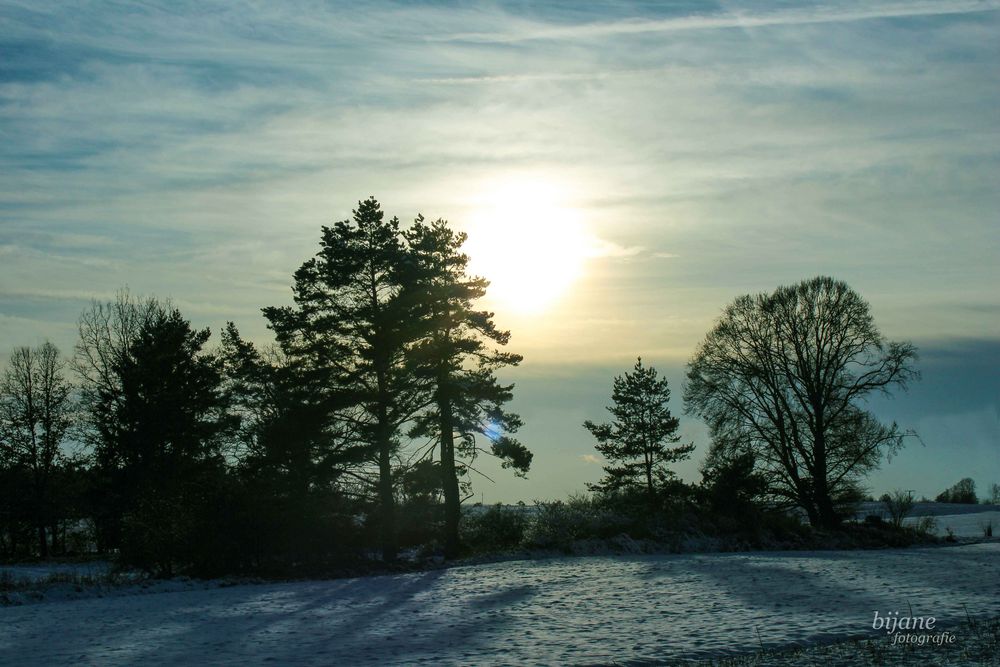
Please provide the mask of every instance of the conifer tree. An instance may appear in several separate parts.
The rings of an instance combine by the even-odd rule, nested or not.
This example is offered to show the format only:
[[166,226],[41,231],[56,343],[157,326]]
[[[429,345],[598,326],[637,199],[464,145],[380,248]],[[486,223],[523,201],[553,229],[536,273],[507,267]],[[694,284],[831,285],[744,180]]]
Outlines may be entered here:
[[615,378],[612,395],[613,405],[607,408],[614,418],[611,423],[597,424],[589,420],[583,424],[598,440],[596,448],[609,463],[604,468],[605,475],[599,484],[589,485],[592,490],[606,492],[643,488],[650,503],[655,502],[658,489],[677,475],[667,467],[674,462],[688,458],[694,448],[693,444],[670,447],[680,441],[678,419],[672,416],[668,406],[670,395],[667,379],[660,379],[654,367],[644,367],[640,357],[631,372]]
[[415,381],[408,352],[410,343],[417,337],[417,320],[409,310],[413,304],[402,297],[402,273],[406,260],[398,219],[386,220],[378,202],[371,198],[360,202],[351,219],[323,227],[320,251],[295,272],[293,289],[294,307],[270,307],[262,310],[284,351],[302,367],[323,375],[336,400],[357,410],[352,419],[356,438],[367,447],[378,471],[377,486],[382,552],[384,560],[395,560],[397,549],[393,461],[398,451],[401,426],[426,404],[426,394]]
[[[501,459],[503,465],[522,477],[529,468],[533,454],[511,436],[521,425],[521,418],[503,408],[512,399],[512,386],[501,384],[494,373],[504,366],[517,366],[522,356],[495,349],[508,343],[511,334],[496,328],[492,313],[474,309],[474,302],[486,294],[487,280],[467,275],[468,257],[460,251],[467,234],[454,232],[443,219],[427,224],[419,217],[405,235],[410,255],[406,296],[414,305],[423,325],[423,335],[414,350],[419,371],[430,383],[434,406],[420,416],[410,434],[435,437],[439,447],[441,479],[445,504],[445,554],[449,559],[458,555],[461,494],[459,478],[465,474],[478,453],[485,451]],[[490,442],[488,451],[480,448],[477,437]]]
[[[298,563],[322,562],[350,548],[352,530],[339,530],[352,524],[354,513],[344,488],[346,480],[363,474],[369,449],[355,437],[348,419],[354,414],[338,400],[339,393],[323,381],[327,377],[302,359],[289,358],[274,345],[260,349],[242,337],[231,321],[222,332],[221,355],[231,410],[238,420],[234,455],[238,463],[234,471],[239,486],[241,509],[249,521],[243,525],[258,534],[251,536],[237,526],[231,532],[238,556],[255,563],[277,560]],[[246,543],[253,545],[249,560]]]
[[100,478],[98,508],[108,546],[121,547],[123,557],[134,564],[168,573],[183,556],[182,550],[193,548],[191,528],[199,519],[200,497],[222,465],[223,436],[231,424],[221,386],[221,366],[217,357],[202,351],[210,336],[210,330],[195,330],[176,308],[153,299],[137,300],[122,292],[114,303],[95,304],[80,317],[81,340],[77,347],[76,366],[80,374],[88,419],[87,441],[93,446],[94,463]]

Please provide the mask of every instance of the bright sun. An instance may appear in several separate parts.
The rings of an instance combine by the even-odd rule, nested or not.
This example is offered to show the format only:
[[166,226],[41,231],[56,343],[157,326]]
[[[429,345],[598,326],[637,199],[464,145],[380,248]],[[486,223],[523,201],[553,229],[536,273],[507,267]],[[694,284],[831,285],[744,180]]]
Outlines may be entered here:
[[518,314],[538,314],[545,311],[565,293],[582,274],[587,257],[592,254],[594,241],[583,225],[580,212],[567,204],[565,191],[550,183],[525,179],[492,184],[482,196],[477,198],[468,228],[469,238],[464,248],[470,258],[470,271],[491,281],[487,294],[490,300]]

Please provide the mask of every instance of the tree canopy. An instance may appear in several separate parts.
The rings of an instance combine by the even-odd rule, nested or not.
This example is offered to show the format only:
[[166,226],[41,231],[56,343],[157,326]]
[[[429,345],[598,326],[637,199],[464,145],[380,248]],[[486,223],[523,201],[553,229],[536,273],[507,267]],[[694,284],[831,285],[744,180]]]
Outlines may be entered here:
[[459,478],[465,475],[480,451],[479,438],[489,441],[489,453],[500,459],[503,466],[522,476],[529,470],[532,453],[512,436],[522,424],[520,418],[503,407],[511,400],[513,385],[500,384],[494,372],[499,368],[520,364],[521,356],[496,349],[509,343],[510,333],[496,328],[492,313],[475,309],[474,302],[485,294],[488,281],[467,275],[468,258],[461,250],[467,235],[453,231],[443,219],[427,224],[419,217],[405,235],[411,272],[407,284],[407,295],[417,307],[423,333],[413,351],[418,367],[429,383],[433,402],[429,409],[418,416],[410,436],[430,436],[438,445],[445,506],[445,550],[448,557],[457,555],[461,497]]
[[903,389],[919,375],[913,366],[917,352],[911,343],[887,341],[877,329],[867,303],[845,283],[828,277],[818,277],[765,294],[741,296],[728,306],[688,363],[685,410],[706,420],[713,439],[712,448],[727,457],[751,451],[759,471],[765,474],[772,496],[803,508],[814,525],[833,526],[839,522],[838,504],[857,498],[861,479],[887,455],[901,448],[904,434],[896,424],[884,425],[862,403],[871,393]]
[[473,302],[484,295],[487,281],[466,275],[467,257],[460,251],[466,235],[454,232],[442,219],[429,224],[420,216],[409,229],[402,229],[397,218],[387,219],[376,199],[360,201],[351,219],[323,228],[320,251],[296,272],[293,285],[294,307],[263,309],[284,354],[305,376],[314,378],[318,390],[329,396],[329,420],[343,423],[343,432],[365,450],[377,470],[373,484],[377,488],[383,557],[389,561],[396,555],[396,488],[414,457],[403,457],[404,437],[429,437],[439,453],[438,467],[446,508],[446,540],[448,556],[456,554],[460,493],[458,480],[479,451],[476,436],[490,435],[488,452],[502,459],[503,465],[523,474],[530,464],[531,454],[510,435],[520,426],[520,419],[502,408],[511,398],[512,385],[501,384],[494,375],[497,369],[519,363],[520,356],[495,349],[506,344],[510,334],[495,327],[491,313],[474,309]]
[[17,347],[11,355],[7,368],[0,378],[0,469],[8,471],[16,484],[20,478],[28,481],[25,487],[16,489],[29,508],[28,513],[36,531],[40,555],[47,556],[49,548],[48,531],[51,540],[55,540],[55,531],[50,531],[55,516],[56,477],[59,466],[66,461],[61,446],[72,423],[73,402],[71,396],[71,386],[65,376],[65,362],[54,344],[46,342],[37,348]]

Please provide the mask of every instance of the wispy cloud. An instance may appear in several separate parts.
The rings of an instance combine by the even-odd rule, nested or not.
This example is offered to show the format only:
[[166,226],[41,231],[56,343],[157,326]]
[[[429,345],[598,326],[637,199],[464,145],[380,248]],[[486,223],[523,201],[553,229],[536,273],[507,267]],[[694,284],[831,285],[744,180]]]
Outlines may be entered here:
[[[993,303],[983,287],[995,276],[987,248],[995,246],[996,177],[1000,168],[995,39],[1000,4],[991,1],[838,3],[775,5],[763,2],[727,3],[718,11],[608,3],[580,8],[494,3],[456,7],[370,2],[359,12],[319,3],[242,6],[206,3],[193,8],[147,2],[122,12],[110,5],[66,7],[2,0],[0,49],[0,242],[13,249],[0,272],[0,292],[87,290],[106,295],[127,281],[137,289],[239,313],[247,330],[263,335],[256,307],[286,296],[290,273],[315,249],[318,225],[347,216],[355,200],[373,193],[404,220],[420,212],[462,224],[472,212],[463,194],[471,185],[523,169],[573,182],[594,237],[589,275],[564,315],[573,321],[656,322],[625,330],[635,347],[686,349],[729,297],[820,270],[841,275],[874,296],[889,295],[888,313],[897,324],[941,331],[952,317],[948,306],[931,319],[897,294],[905,285],[938,302]],[[566,348],[549,324],[529,321],[519,333],[546,355]],[[599,355],[619,345],[598,343],[610,330],[585,336]]]
[[543,25],[527,23],[514,32],[473,32],[428,38],[453,41],[509,43],[530,40],[571,40],[634,34],[688,31],[699,31],[738,28],[746,29],[766,27],[852,22],[879,19],[987,12],[1000,9],[1000,4],[994,0],[971,0],[946,3],[935,2],[855,3],[846,7],[825,5],[787,9],[779,11],[740,11],[677,17],[653,20],[638,18],[566,25]]
[[[575,207],[593,238],[587,272],[545,318],[499,312],[498,321],[513,331],[512,349],[525,355],[518,392],[546,378],[554,383],[525,403],[524,441],[546,442],[552,460],[538,447],[540,486],[559,478],[582,433],[569,427],[604,409],[608,385],[571,375],[585,363],[600,363],[606,383],[639,352],[680,367],[720,311],[733,297],[824,272],[843,278],[869,298],[881,328],[892,338],[995,337],[1000,162],[998,0],[784,3],[750,0],[701,5],[694,3],[362,3],[106,3],[64,4],[0,0],[0,338],[10,346],[52,338],[65,350],[74,343],[74,320],[91,296],[106,299],[125,283],[138,293],[170,297],[201,327],[233,320],[251,337],[266,338],[259,307],[288,301],[292,271],[316,250],[319,225],[348,217],[354,202],[372,193],[405,221],[420,212],[464,225],[476,213],[467,193],[517,172],[573,185]],[[585,385],[591,394],[547,418],[543,407]],[[957,418],[928,422],[936,438],[961,425]],[[996,430],[980,411],[977,443]]]

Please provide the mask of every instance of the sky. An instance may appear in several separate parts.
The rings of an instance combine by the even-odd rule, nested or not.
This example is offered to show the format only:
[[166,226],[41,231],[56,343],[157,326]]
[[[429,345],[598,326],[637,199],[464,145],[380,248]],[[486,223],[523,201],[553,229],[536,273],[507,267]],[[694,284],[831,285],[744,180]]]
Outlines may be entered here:
[[260,307],[289,303],[292,272],[318,249],[320,226],[347,218],[359,200],[375,195],[389,215],[446,219],[468,232],[473,265],[494,282],[488,303],[526,361],[503,377],[516,383],[514,407],[526,421],[519,438],[536,453],[530,478],[522,481],[484,460],[477,492],[486,502],[559,498],[601,477],[600,461],[582,421],[604,419],[613,380],[640,356],[669,378],[683,435],[699,447],[678,472],[692,482],[708,444],[704,427],[681,406],[684,365],[725,305],[741,294],[762,292],[823,273],[844,280],[866,298],[884,335],[918,345],[923,379],[907,393],[871,402],[873,411],[920,435],[869,480],[873,492],[903,487],[931,497],[967,475],[981,487],[1000,480],[1000,269],[1000,1],[575,3],[95,2],[61,4],[0,0],[0,354],[49,339],[69,353],[75,342],[77,317],[92,299],[107,300],[120,288],[171,299],[196,326],[218,329],[231,319],[254,341],[269,342]]

